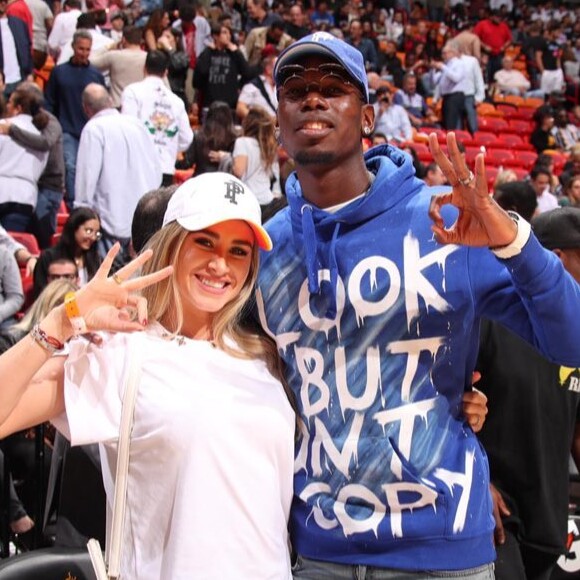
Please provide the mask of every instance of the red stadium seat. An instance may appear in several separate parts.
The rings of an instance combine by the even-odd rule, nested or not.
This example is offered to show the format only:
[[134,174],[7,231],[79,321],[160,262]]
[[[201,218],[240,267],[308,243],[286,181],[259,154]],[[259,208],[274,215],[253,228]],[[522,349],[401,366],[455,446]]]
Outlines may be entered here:
[[487,147],[492,146],[497,143],[497,137],[494,133],[481,131],[479,131],[474,134],[473,139],[473,143],[474,145]]
[[40,250],[37,239],[33,234],[29,233],[9,231],[7,233],[15,240],[21,244],[33,255],[37,256],[40,254]]
[[529,108],[523,107],[519,107],[517,111],[513,113],[510,120],[513,119],[532,120],[535,113],[535,109],[530,107]]
[[470,132],[465,130],[455,130],[452,132],[454,132],[456,139],[458,143],[462,143],[464,146],[471,145],[473,142],[473,138]]
[[509,169],[515,172],[519,181],[524,180],[529,176],[529,171],[526,169],[522,167],[509,167]]
[[498,135],[498,143],[501,144],[502,148],[508,148],[518,150],[528,150],[533,151],[534,149],[532,145],[522,136],[516,133],[502,133]]
[[465,150],[466,148],[465,155],[466,162],[471,168],[474,164],[476,156],[482,152],[480,147],[474,146],[466,146]]
[[500,132],[509,126],[507,121],[505,119],[497,117],[478,117],[478,126],[480,131],[487,131],[495,133],[499,133]]
[[488,148],[486,154],[485,159],[486,165],[500,166],[504,166],[515,157],[513,153],[510,149]]
[[534,151],[529,151],[517,150],[513,152],[513,159],[505,164],[509,167],[520,167],[528,171],[532,168],[537,158],[537,153]]
[[494,166],[486,166],[487,184],[490,191],[492,190],[495,182],[495,180],[499,171],[499,168]]
[[430,163],[433,161],[433,157],[429,148],[425,143],[416,142],[412,142],[407,145],[412,148],[416,152],[418,157],[421,162],[426,163]]
[[530,135],[533,130],[534,126],[533,122],[526,120],[513,118],[508,120],[510,132],[512,132],[524,136]]

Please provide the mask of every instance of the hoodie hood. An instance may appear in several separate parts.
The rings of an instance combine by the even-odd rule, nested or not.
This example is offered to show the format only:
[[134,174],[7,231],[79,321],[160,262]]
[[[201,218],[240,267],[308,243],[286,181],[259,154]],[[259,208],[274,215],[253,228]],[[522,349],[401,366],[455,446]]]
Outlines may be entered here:
[[332,295],[328,314],[333,317],[336,313],[336,289],[337,275],[336,244],[341,228],[350,229],[371,219],[416,194],[424,187],[424,183],[415,176],[415,170],[410,156],[399,149],[387,144],[372,148],[365,155],[366,168],[376,177],[365,195],[334,213],[330,213],[311,204],[304,198],[295,172],[289,177],[286,184],[286,193],[290,209],[292,232],[296,243],[304,246],[308,276],[308,287],[311,294],[317,294],[321,292],[319,273],[322,268],[330,269],[330,284],[323,285]]

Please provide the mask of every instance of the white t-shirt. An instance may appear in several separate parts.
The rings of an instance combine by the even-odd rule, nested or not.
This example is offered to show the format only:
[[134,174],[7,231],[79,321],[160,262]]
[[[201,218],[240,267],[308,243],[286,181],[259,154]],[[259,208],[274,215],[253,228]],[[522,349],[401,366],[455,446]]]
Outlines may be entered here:
[[272,164],[271,171],[267,171],[261,158],[261,154],[258,141],[253,137],[240,137],[236,139],[233,152],[233,158],[240,156],[247,156],[247,165],[246,170],[241,179],[250,189],[255,195],[261,205],[268,205],[274,198],[270,178],[274,176],[275,184],[274,191],[279,192],[279,166],[277,160]]
[[56,427],[69,437],[73,445],[101,442],[101,457],[109,514],[112,507],[116,453],[122,398],[131,353],[139,352],[142,369],[132,432],[121,575],[126,580],[179,580],[254,579],[291,580],[286,526],[293,492],[294,414],[280,384],[261,361],[237,359],[203,341],[163,338],[163,329],[155,323],[144,333],[107,335],[101,348],[80,340],[73,341],[65,368],[66,415],[55,420]]

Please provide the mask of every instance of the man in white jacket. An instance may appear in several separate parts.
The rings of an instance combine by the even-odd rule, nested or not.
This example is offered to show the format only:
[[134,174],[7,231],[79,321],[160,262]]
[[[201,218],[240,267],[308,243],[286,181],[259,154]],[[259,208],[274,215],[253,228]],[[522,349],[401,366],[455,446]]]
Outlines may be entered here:
[[178,152],[186,151],[193,139],[193,133],[183,101],[170,90],[164,82],[169,61],[167,55],[161,51],[153,51],[148,53],[145,63],[145,72],[146,76],[144,80],[127,86],[122,93],[122,113],[136,117],[144,124],[150,137],[156,148],[162,168],[164,186],[172,184],[175,168],[175,161]]

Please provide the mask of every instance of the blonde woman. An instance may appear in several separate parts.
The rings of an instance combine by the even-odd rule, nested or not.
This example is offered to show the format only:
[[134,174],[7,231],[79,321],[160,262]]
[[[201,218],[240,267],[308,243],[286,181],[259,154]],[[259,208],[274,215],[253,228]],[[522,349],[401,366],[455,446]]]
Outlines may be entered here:
[[[185,182],[170,200],[162,229],[150,240],[150,248],[113,276],[107,277],[119,246],[112,248],[94,278],[75,294],[74,301],[88,331],[122,331],[104,334],[101,347],[76,337],[70,341],[68,358],[50,355],[73,336],[73,323],[62,306],[52,310],[28,337],[0,357],[0,376],[9,377],[0,393],[0,437],[49,418],[76,444],[99,442],[108,501],[112,499],[122,396],[131,357],[139,356],[141,372],[132,435],[121,575],[126,580],[155,580],[177,578],[291,579],[286,527],[292,494],[295,416],[278,376],[276,349],[269,339],[241,330],[238,319],[253,289],[258,267],[258,249],[269,250],[272,242],[260,224],[260,207],[250,190],[232,175],[212,172]],[[142,277],[132,277],[143,266]],[[135,311],[134,321],[127,309]]]
[[265,206],[281,195],[280,188],[278,153],[278,145],[275,134],[275,127],[274,120],[264,109],[257,107],[251,107],[242,124],[243,136],[237,138],[234,147],[232,172],[247,185],[255,194],[261,206]]

